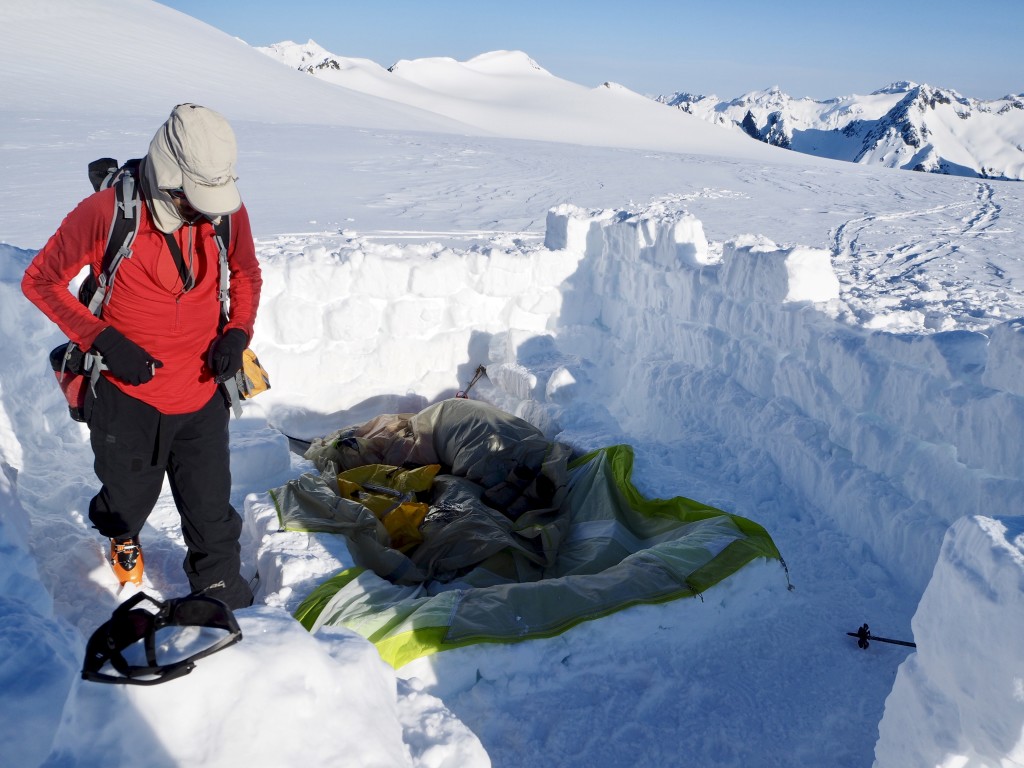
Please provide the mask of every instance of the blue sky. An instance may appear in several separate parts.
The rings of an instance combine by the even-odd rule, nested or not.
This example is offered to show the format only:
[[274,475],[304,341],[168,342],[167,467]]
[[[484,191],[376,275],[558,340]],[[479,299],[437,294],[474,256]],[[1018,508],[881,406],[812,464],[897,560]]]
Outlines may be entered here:
[[687,91],[729,98],[776,85],[793,96],[828,97],[870,92],[899,79],[956,89],[964,95],[986,99],[1024,91],[1024,0],[861,0],[857,2],[826,0],[549,0],[366,0],[361,2],[282,0],[160,0],[165,4],[255,45],[312,39],[336,55],[368,58],[386,67],[401,59],[442,56],[463,60],[491,50],[522,50],[555,75],[590,87],[611,80],[648,95]]

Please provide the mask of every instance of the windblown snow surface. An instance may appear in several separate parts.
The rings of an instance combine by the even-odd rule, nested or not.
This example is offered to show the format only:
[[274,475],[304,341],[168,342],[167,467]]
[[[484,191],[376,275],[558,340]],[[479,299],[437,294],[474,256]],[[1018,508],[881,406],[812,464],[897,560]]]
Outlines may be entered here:
[[[1018,184],[879,170],[804,157],[748,141],[618,88],[578,86],[541,72],[525,54],[490,54],[481,62],[403,62],[381,93],[318,81],[181,14],[140,0],[55,0],[0,9],[0,339],[0,749],[3,765],[97,766],[131,759],[148,766],[868,766],[1008,766],[1024,764],[1024,517],[1024,320],[1024,189]],[[236,613],[245,638],[178,680],[150,688],[99,685],[78,679],[86,639],[122,600],[86,514],[95,487],[86,430],[70,420],[44,357],[62,336],[19,292],[23,268],[88,188],[84,165],[96,156],[139,156],[175,102],[205,102],[233,121],[241,148],[239,184],[253,220],[265,285],[253,343],[274,382],[232,425],[233,501],[243,515],[245,575],[259,578],[257,603]],[[308,635],[289,614],[320,580],[352,562],[343,541],[330,536],[279,532],[267,491],[312,468],[288,446],[384,412],[414,411],[464,388],[480,364],[488,373],[471,391],[581,450],[624,442],[636,448],[636,483],[647,496],[686,495],[754,519],[769,530],[790,568],[756,562],[697,599],[632,608],[545,640],[459,648],[391,670],[367,641],[343,629]],[[183,544],[168,490],[143,531],[147,595],[184,595]],[[862,651],[846,633],[867,622],[876,635],[917,642],[917,650],[875,642]],[[603,108],[601,132],[587,135],[578,111]],[[122,44],[96,54],[101,31]]]

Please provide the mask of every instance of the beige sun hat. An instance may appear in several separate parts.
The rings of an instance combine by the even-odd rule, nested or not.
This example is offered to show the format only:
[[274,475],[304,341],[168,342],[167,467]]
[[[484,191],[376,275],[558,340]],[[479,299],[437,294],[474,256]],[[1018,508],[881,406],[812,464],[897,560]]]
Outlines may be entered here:
[[235,184],[235,166],[237,159],[237,146],[233,130],[225,118],[214,110],[195,104],[187,103],[176,106],[151,143],[149,155],[154,179],[160,189],[182,188],[191,206],[201,213],[214,217],[233,213],[241,207],[241,199]]

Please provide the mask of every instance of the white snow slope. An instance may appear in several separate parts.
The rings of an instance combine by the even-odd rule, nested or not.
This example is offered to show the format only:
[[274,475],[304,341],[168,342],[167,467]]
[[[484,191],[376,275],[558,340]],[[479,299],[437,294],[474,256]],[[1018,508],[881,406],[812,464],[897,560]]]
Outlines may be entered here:
[[[494,53],[467,62],[415,61],[344,84],[320,82],[188,17],[146,0],[51,0],[0,8],[0,343],[0,759],[3,765],[97,766],[129,761],[147,765],[572,766],[1011,766],[1024,764],[1024,543],[1020,499],[1024,497],[1024,270],[1020,243],[1024,192],[1019,184],[905,173],[809,158],[746,140],[617,88],[585,89],[537,70],[523,53]],[[245,638],[178,680],[150,688],[99,685],[78,679],[86,639],[130,593],[118,593],[86,511],[95,487],[86,431],[69,419],[44,357],[61,334],[19,292],[21,272],[67,211],[88,192],[84,165],[98,156],[137,157],[175,102],[205,102],[231,119],[240,141],[240,186],[252,216],[266,284],[253,342],[274,382],[232,425],[232,499],[245,518],[243,565],[260,579],[256,606],[236,612]],[[460,648],[390,670],[366,640],[344,630],[308,635],[289,614],[321,579],[352,561],[337,537],[278,532],[267,491],[311,467],[289,451],[286,435],[310,438],[383,412],[414,410],[460,390],[481,363],[489,373],[471,393],[522,416],[580,450],[626,441],[637,449],[636,483],[647,496],[686,495],[755,519],[767,527],[789,565],[792,592],[777,564],[755,563],[697,599],[632,608],[546,640]],[[144,531],[147,595],[173,597],[186,591],[177,518],[167,490]],[[918,650],[875,642],[862,651],[847,634],[866,622],[878,636],[915,641]],[[102,30],[120,44],[102,53],[92,49]]]

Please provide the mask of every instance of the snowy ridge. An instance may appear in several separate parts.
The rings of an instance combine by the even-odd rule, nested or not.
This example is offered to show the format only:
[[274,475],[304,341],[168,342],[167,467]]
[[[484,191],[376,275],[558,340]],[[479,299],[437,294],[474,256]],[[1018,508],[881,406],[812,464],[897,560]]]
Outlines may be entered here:
[[449,57],[439,57],[411,60],[400,60],[388,68],[388,71],[414,81],[427,81],[445,77],[458,77],[457,72],[461,70],[505,77],[535,77],[540,76],[553,77],[523,51],[491,51],[471,58],[465,62],[459,62]]
[[554,77],[523,51],[491,51],[461,62],[447,56],[398,61],[386,70],[370,61],[337,56],[311,40],[302,45],[289,41],[255,49],[289,68],[312,75],[312,79],[430,112],[489,134],[518,138],[604,146],[639,147],[662,150],[743,156],[767,162],[790,162],[785,153],[776,153],[728,132],[724,132],[662,106],[621,86],[601,85],[591,88]]
[[[461,63],[450,57],[436,57],[412,60],[401,59],[388,67],[385,71],[412,79],[429,75],[430,71],[451,72],[465,70],[507,76],[542,74],[552,76],[526,54],[520,51],[493,51],[479,55]],[[329,79],[330,72],[340,72],[359,68],[376,72],[383,72],[385,68],[369,59],[340,56],[330,52],[310,38],[304,45],[288,40],[254,49],[292,68]]]
[[866,96],[856,95],[822,101],[795,99],[776,88],[765,91],[755,91],[730,101],[684,93],[658,97],[660,101],[719,125],[737,128],[763,142],[804,153],[865,164],[955,175],[1016,180],[1024,179],[1024,95],[1009,95],[1001,99],[988,101],[967,98],[952,90],[901,81]]
[[319,70],[339,70],[363,67],[372,70],[383,70],[380,65],[368,59],[334,56],[311,39],[304,44],[297,44],[291,41],[285,41],[265,47],[256,47],[257,50],[281,61],[291,68],[312,74]]

